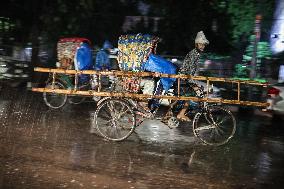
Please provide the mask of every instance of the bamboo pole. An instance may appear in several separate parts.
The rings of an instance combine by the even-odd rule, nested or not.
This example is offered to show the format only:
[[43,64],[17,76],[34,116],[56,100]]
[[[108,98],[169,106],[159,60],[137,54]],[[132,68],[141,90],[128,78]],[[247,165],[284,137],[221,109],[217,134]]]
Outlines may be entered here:
[[[177,100],[182,100],[203,101],[215,103],[234,104],[240,105],[257,106],[267,106],[270,104],[262,102],[242,101],[240,99],[240,84],[244,84],[257,85],[267,87],[268,83],[262,83],[254,81],[247,81],[235,80],[227,78],[206,77],[200,76],[193,76],[181,74],[180,75],[170,74],[163,74],[147,72],[139,72],[113,71],[104,71],[86,70],[82,71],[72,70],[59,69],[43,68],[35,68],[34,70],[38,72],[45,72],[52,73],[52,88],[32,88],[32,91],[39,92],[57,93],[64,94],[74,95],[95,96],[105,96],[125,98],[147,99],[152,98],[162,99]],[[135,76],[137,78],[152,76],[153,77],[160,77],[177,78],[178,84],[178,92],[177,96],[157,95],[153,95],[139,94],[127,92],[126,93],[116,92],[108,92],[102,91],[101,80],[101,75],[113,75],[117,77],[131,77]],[[218,98],[208,98],[209,94],[209,81],[217,81],[224,82],[237,83],[238,95],[236,100],[230,100]],[[203,98],[197,97],[190,97],[180,96],[180,79],[207,80],[207,97]],[[83,91],[78,90],[77,86],[78,84],[78,74],[87,74],[91,75],[95,74],[99,76],[99,86],[97,92],[93,90]],[[75,75],[75,88],[66,90],[67,89],[54,89],[55,77],[56,73],[63,74]]]
[[267,86],[269,84],[267,83],[261,83],[256,81],[250,80],[245,81],[227,78],[208,77],[200,76],[194,76],[182,74],[166,74],[147,72],[135,72],[119,71],[115,70],[111,71],[106,71],[86,70],[81,71],[73,70],[60,69],[46,68],[37,67],[33,69],[35,70],[33,71],[40,72],[52,73],[71,74],[77,74],[75,73],[82,74],[87,74],[91,75],[95,74],[108,75],[120,76],[131,77],[135,76],[136,77],[160,77],[175,78],[186,79],[201,80],[205,81],[209,80],[210,81],[214,81],[227,82],[236,83],[240,82],[242,84],[246,84],[263,86]]
[[218,98],[211,98],[205,97],[207,98],[192,97],[179,96],[181,97],[174,96],[160,95],[155,95],[139,94],[131,93],[125,92],[127,93],[117,92],[95,92],[94,90],[82,91],[78,90],[62,89],[39,88],[32,88],[32,91],[37,92],[41,92],[54,93],[72,95],[94,96],[111,97],[131,98],[136,99],[142,99],[155,98],[160,99],[181,100],[186,100],[184,101],[190,100],[198,102],[221,103],[224,104],[249,105],[247,106],[261,106],[259,107],[267,106],[270,104],[268,103],[260,102],[242,101],[234,100],[230,100]]

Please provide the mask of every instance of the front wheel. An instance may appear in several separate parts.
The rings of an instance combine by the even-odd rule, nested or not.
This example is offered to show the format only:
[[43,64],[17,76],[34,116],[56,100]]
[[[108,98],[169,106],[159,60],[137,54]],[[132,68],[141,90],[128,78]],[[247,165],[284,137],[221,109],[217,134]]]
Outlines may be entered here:
[[202,112],[198,112],[195,116],[192,124],[193,128],[194,135],[200,139],[200,140],[206,144],[219,146],[226,143],[232,138],[235,132],[236,128],[236,121],[234,116],[230,111],[223,107],[219,106],[209,106],[206,111]]
[[[44,91],[43,96],[45,104],[51,108],[56,109],[60,108],[64,106],[67,100],[67,94],[52,93],[48,92],[49,93],[45,92]],[[66,88],[61,82],[57,81],[55,81],[54,84],[54,89],[66,89]],[[46,88],[52,89],[52,84],[50,81],[48,84],[47,82]]]
[[135,128],[136,124],[135,115],[132,109],[129,105],[129,104],[122,100],[116,99],[108,99],[110,100],[103,101],[98,107],[95,113],[94,118],[94,125],[97,129],[98,133],[105,138],[109,140],[116,141],[121,141],[125,139],[131,135]]

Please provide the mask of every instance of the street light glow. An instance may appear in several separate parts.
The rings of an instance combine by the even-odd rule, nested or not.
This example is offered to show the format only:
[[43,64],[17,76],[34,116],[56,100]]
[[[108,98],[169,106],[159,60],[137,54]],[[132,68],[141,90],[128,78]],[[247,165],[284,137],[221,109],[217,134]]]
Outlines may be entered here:
[[274,55],[283,51],[284,51],[284,1],[282,0],[278,0],[276,6],[276,8],[274,16],[275,20],[272,27],[270,41],[271,49]]

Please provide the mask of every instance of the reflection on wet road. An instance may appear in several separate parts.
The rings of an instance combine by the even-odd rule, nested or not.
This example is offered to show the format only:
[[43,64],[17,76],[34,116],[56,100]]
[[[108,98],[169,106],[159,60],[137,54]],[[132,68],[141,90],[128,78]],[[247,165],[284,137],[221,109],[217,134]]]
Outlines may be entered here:
[[1,143],[0,154],[0,188],[112,188],[116,189],[135,188],[141,189],[160,188],[275,188],[281,188],[284,183],[283,179],[284,137],[283,129],[280,124],[272,124],[270,119],[258,116],[237,115],[237,129],[235,137],[226,145],[219,147],[213,147],[202,145],[194,136],[189,125],[183,125],[179,128],[171,129],[157,121],[145,121],[130,138],[125,141],[118,143],[109,142],[94,134],[89,133],[93,120],[93,115],[96,107],[94,103],[88,102],[78,105],[72,105],[68,104],[60,110],[50,110],[44,104],[40,94],[12,89],[5,87],[0,90],[0,139]]

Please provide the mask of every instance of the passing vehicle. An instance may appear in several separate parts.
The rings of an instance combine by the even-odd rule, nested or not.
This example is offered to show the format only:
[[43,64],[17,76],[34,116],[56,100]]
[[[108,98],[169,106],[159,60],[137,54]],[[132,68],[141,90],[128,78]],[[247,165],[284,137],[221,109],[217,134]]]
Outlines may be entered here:
[[1,56],[0,54],[0,81],[3,82],[8,82],[9,84],[13,86],[26,85],[30,80],[30,73],[31,71],[29,62],[25,61],[16,60],[8,56]]
[[267,101],[269,104],[269,106],[264,110],[273,117],[284,118],[284,82],[281,83],[279,83],[271,85],[268,89],[267,96]]

